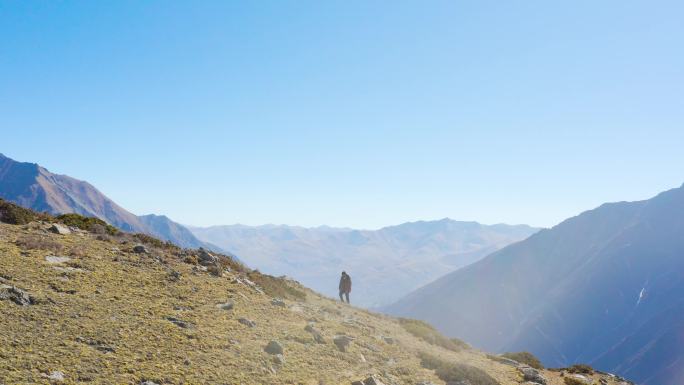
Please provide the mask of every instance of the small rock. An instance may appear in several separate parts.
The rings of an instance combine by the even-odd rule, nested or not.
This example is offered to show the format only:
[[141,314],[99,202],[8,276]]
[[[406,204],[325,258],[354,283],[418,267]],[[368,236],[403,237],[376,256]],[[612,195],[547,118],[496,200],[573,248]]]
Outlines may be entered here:
[[315,341],[320,344],[324,344],[326,343],[325,339],[320,331],[316,329],[312,323],[308,323],[304,330],[310,333],[311,333]]
[[349,346],[353,340],[354,339],[350,337],[345,335],[339,335],[334,337],[333,341],[340,351],[345,352],[346,352]]
[[589,385],[593,384],[593,380],[585,376],[578,374],[568,374],[568,375],[564,377],[564,383],[567,385]]
[[173,270],[171,270],[168,275],[168,280],[172,282],[177,282],[181,280],[182,275],[179,271]]
[[71,232],[67,227],[60,224],[53,224],[52,226],[48,228],[48,232],[49,231],[56,234],[65,235],[71,234]]
[[148,380],[146,380],[142,382],[141,381],[140,385],[160,385],[155,382]]
[[271,302],[272,305],[281,307],[285,307],[287,306],[285,302],[282,299],[278,298],[273,298]]
[[234,303],[231,301],[227,301],[226,303],[218,304],[217,303],[216,307],[223,310],[232,310],[234,307]]
[[148,252],[147,248],[143,245],[140,245],[140,244],[133,247],[133,252],[138,253],[148,253]]
[[282,345],[277,341],[273,340],[271,340],[266,346],[264,349],[265,352],[272,355],[278,355],[278,354],[282,355],[284,353]]
[[359,353],[359,360],[361,363],[365,363],[367,362],[365,356],[363,354]]
[[71,260],[71,258],[69,257],[61,256],[63,257],[57,256],[46,256],[45,258],[46,262],[47,262],[51,264],[59,264],[67,262]]
[[245,318],[242,318],[238,319],[238,322],[251,328],[255,327],[256,325],[257,324],[253,321],[249,319]]
[[182,328],[186,328],[187,329],[192,328],[192,324],[186,321],[184,321],[174,317],[167,317],[166,319],[169,321]]
[[285,363],[285,359],[283,355],[284,354],[276,354],[273,359],[276,364],[280,365],[284,365]]
[[371,376],[362,381],[356,381],[352,382],[352,385],[384,385],[384,383],[374,376]]

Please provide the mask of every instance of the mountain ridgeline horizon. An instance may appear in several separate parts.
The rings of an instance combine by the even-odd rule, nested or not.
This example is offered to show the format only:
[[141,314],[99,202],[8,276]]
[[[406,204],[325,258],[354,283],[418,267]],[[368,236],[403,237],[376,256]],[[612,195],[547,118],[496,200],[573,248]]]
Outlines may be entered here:
[[544,229],[525,240],[506,247],[471,265],[451,273],[417,290],[382,310],[392,314],[426,320],[448,335],[457,336],[481,348],[497,352],[527,350],[538,356],[546,365],[559,367],[577,363],[588,363],[602,370],[617,373],[645,385],[684,384],[684,251],[684,185],[643,201],[608,203],[566,220],[550,229]]
[[206,227],[189,227],[197,238],[230,250],[247,264],[270,274],[291,276],[307,286],[331,297],[337,297],[337,283],[341,271],[345,270],[350,273],[354,282],[352,302],[365,307],[375,307],[389,304],[415,289],[436,279],[444,274],[474,262],[490,253],[507,245],[526,238],[540,229],[524,225],[509,225],[505,224],[485,225],[471,221],[459,221],[446,218],[440,220],[409,222],[376,230],[362,230],[324,226],[309,228],[299,226],[277,225],[248,226],[242,225],[230,225]]

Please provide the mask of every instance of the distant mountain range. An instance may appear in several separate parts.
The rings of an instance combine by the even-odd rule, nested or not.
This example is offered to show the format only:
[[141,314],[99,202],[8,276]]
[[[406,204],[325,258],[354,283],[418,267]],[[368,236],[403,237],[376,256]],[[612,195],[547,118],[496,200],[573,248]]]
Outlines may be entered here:
[[336,296],[340,272],[345,270],[351,275],[353,282],[352,302],[358,305],[370,307],[389,304],[415,289],[449,272],[478,260],[488,254],[509,244],[526,238],[539,230],[525,225],[484,225],[474,222],[460,222],[448,219],[433,221],[420,221],[374,230],[360,230],[326,227],[308,228],[280,225],[270,225],[254,227],[240,225],[218,226],[203,228],[189,228],[197,238],[230,250],[250,266],[270,274],[287,275],[320,292],[332,296]]
[[88,183],[68,176],[55,174],[34,163],[18,162],[0,154],[0,198],[40,212],[47,212],[53,214],[76,213],[87,216],[97,217],[124,231],[146,233],[161,239],[170,241],[182,247],[195,248],[201,247],[221,251],[217,246],[198,240],[188,229],[164,216],[151,215],[137,216],[125,210]]
[[580,362],[591,364],[600,369],[617,373],[646,385],[684,384],[684,186],[660,194],[650,200],[605,204],[494,253],[476,263],[452,273],[414,292],[385,309],[392,314],[424,319],[450,335],[460,337],[477,346],[496,351],[528,350],[539,356],[546,365],[558,367]]

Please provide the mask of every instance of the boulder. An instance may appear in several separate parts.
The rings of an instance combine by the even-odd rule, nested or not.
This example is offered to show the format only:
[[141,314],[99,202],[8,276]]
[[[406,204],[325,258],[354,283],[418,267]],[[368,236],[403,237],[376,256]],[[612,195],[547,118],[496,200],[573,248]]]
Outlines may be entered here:
[[530,367],[522,367],[518,369],[523,374],[523,380],[526,381],[537,383],[541,385],[546,385],[546,379],[540,374],[538,370]]
[[345,335],[338,335],[333,338],[334,343],[340,351],[345,352],[346,352],[349,346],[353,340],[354,339],[350,337]]
[[265,352],[272,355],[278,355],[278,354],[282,355],[284,352],[282,345],[277,341],[275,340],[271,340],[266,346],[264,349]]
[[249,319],[245,318],[242,318],[238,319],[238,322],[251,328],[255,327],[256,325],[257,324],[253,321]]
[[143,245],[140,245],[140,244],[133,247],[133,252],[138,253],[148,253],[148,252],[147,248]]
[[36,300],[25,291],[17,288],[16,286],[2,285],[0,283],[0,300],[9,300],[20,306],[27,306],[35,304]]
[[49,231],[56,234],[65,235],[71,234],[71,232],[68,227],[65,226],[60,224],[53,224],[52,226],[48,228],[48,232]]
[[207,251],[203,248],[199,248],[198,253],[199,263],[204,266],[215,265],[218,263],[218,258]]

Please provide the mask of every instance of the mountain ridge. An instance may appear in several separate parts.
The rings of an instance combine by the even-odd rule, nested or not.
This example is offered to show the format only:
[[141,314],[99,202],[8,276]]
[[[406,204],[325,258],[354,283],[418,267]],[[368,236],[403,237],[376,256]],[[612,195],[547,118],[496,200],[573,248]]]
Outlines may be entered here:
[[[676,335],[678,322],[667,324],[657,319],[677,319],[672,314],[681,314],[679,308],[684,302],[684,275],[678,272],[684,270],[684,188],[678,187],[661,193],[652,198],[640,201],[607,203],[567,219],[550,229],[543,230],[523,241],[506,247],[467,267],[449,274],[413,292],[385,309],[392,315],[421,316],[449,335],[458,335],[477,346],[496,351],[526,349],[539,356],[547,365],[560,366],[586,361],[603,370],[616,372],[648,385],[684,381],[682,363],[671,362],[669,357],[683,357],[684,349],[670,346],[661,335]],[[650,330],[645,325],[658,325],[659,329]],[[671,355],[659,353],[669,347]],[[472,309],[468,312],[458,311],[465,308]]]
[[55,214],[75,213],[99,218],[124,231],[146,233],[175,243],[183,247],[202,247],[222,251],[217,246],[198,240],[188,229],[164,216],[157,216],[153,214],[138,216],[129,212],[105,195],[90,183],[65,175],[53,173],[36,163],[18,162],[0,153],[0,198],[40,212]]

